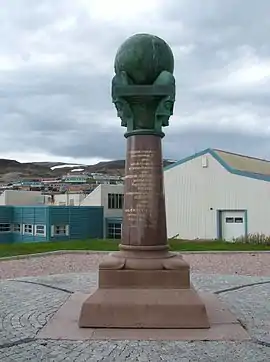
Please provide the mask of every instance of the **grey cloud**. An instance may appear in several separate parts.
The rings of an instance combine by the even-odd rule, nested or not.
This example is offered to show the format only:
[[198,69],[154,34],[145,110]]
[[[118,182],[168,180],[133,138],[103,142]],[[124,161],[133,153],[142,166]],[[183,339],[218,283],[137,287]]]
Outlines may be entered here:
[[251,156],[256,156],[268,159],[270,158],[269,141],[269,137],[261,135],[244,135],[240,133],[211,131],[206,131],[200,128],[199,130],[187,131],[176,134],[172,134],[164,140],[164,152],[168,158],[176,159],[180,159],[207,148],[214,148],[221,149]]
[[168,0],[164,9],[164,17],[171,21],[171,20],[183,22],[184,27],[183,38],[191,39],[195,42],[210,46],[217,45],[223,47],[231,46],[229,47],[248,45],[252,45],[258,50],[266,50],[269,55],[269,48],[265,47],[269,32],[270,26],[268,19],[269,9],[269,4],[268,0],[261,0],[256,3],[249,0],[229,0],[225,1],[213,0],[207,0],[200,2],[195,0],[183,1]]
[[0,16],[0,113],[2,129],[0,137],[0,150],[2,154],[15,149],[19,152],[39,152],[60,157],[83,158],[123,158],[125,154],[125,139],[110,96],[114,57],[118,47],[125,38],[136,32],[150,32],[165,38],[172,47],[175,55],[175,73],[177,84],[177,97],[174,114],[164,140],[164,157],[179,158],[203,148],[214,147],[270,158],[269,134],[270,124],[269,81],[240,85],[236,81],[226,84],[229,75],[242,66],[242,61],[254,58],[258,61],[270,62],[270,48],[268,38],[270,31],[269,13],[270,5],[269,0],[262,0],[256,3],[251,0],[226,1],[212,0],[165,0],[157,10],[157,21],[150,24],[147,18],[140,17],[136,23],[121,26],[117,22],[107,22],[91,17],[91,11],[86,12],[81,1],[63,0],[16,0],[12,2],[6,1]]
[[96,130],[86,129],[84,133],[75,134],[73,140],[72,144],[67,143],[63,145],[54,144],[53,151],[61,156],[71,156],[75,158],[90,157],[98,157],[106,159],[123,159],[125,154],[125,140],[123,135],[123,131],[120,127],[116,127],[112,130]]

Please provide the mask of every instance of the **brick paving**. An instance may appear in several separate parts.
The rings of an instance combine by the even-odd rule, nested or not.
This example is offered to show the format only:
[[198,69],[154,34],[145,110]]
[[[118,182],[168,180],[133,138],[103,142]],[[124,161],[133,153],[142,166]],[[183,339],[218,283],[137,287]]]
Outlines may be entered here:
[[[253,340],[244,342],[220,342],[140,341],[84,341],[50,340],[39,339],[35,336],[72,293],[77,291],[88,292],[94,289],[96,285],[97,276],[96,272],[25,278],[14,280],[0,280],[0,296],[1,300],[0,319],[0,361],[6,362],[13,361],[19,362],[30,361],[70,361],[74,362],[89,361],[112,361],[119,362],[123,361],[138,362],[151,361],[155,362],[164,361],[201,361],[206,362],[229,361],[247,361],[266,362],[270,360],[270,325],[269,321],[270,309],[270,277],[250,277],[244,276],[195,274],[191,276],[196,287],[202,290],[214,292],[219,290],[219,295],[233,310],[247,329]],[[247,283],[266,283],[245,287],[241,287]],[[239,289],[222,292],[222,290],[228,289],[238,287]]]

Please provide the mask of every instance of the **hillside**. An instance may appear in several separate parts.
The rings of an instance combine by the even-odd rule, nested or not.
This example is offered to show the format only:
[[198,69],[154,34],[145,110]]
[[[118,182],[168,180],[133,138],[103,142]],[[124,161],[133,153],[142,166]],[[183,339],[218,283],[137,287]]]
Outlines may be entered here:
[[[30,179],[52,177],[60,177],[70,171],[75,167],[66,167],[56,168],[52,170],[51,168],[55,166],[66,166],[66,163],[56,162],[45,162],[21,163],[15,160],[4,159],[0,159],[0,181],[6,183],[23,179]],[[95,172],[100,173],[115,175],[119,175],[123,176],[125,168],[125,160],[114,160],[112,161],[100,162],[94,165],[83,165],[79,167],[84,169],[85,171],[91,173]],[[164,160],[164,167],[174,162],[172,161]]]

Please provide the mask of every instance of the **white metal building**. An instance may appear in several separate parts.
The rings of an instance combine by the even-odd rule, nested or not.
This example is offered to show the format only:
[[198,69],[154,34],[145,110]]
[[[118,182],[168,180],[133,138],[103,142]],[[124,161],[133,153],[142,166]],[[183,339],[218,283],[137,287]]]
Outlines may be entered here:
[[229,240],[249,234],[261,233],[270,236],[270,161],[263,160],[213,149],[207,149],[167,167],[164,172],[167,222],[168,237],[177,236],[184,239],[210,239],[221,238]]
[[115,184],[113,185],[123,184],[123,177],[119,175],[109,175],[97,173],[91,173],[91,177],[96,184]]

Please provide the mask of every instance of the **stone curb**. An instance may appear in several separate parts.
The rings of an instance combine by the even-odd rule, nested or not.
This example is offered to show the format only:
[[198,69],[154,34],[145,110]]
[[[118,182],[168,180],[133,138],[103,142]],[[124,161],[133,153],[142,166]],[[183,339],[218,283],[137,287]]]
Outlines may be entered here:
[[[37,257],[41,257],[53,255],[75,254],[83,254],[87,255],[94,254],[107,254],[114,251],[106,251],[84,250],[56,250],[58,251],[53,251],[41,253],[18,255],[7,257],[0,257],[0,261],[25,259]],[[175,253],[186,254],[265,254],[270,253],[270,251],[266,250],[261,250],[263,251],[180,251],[175,251]]]

